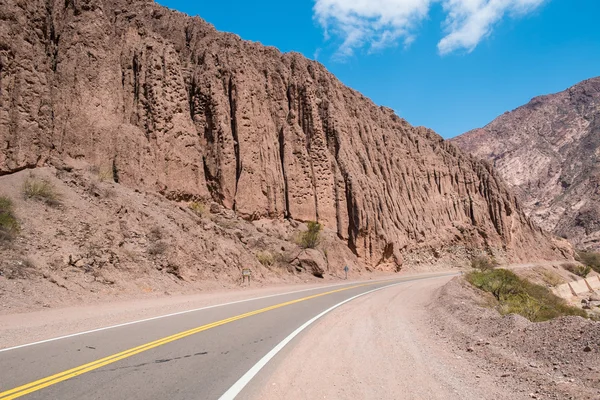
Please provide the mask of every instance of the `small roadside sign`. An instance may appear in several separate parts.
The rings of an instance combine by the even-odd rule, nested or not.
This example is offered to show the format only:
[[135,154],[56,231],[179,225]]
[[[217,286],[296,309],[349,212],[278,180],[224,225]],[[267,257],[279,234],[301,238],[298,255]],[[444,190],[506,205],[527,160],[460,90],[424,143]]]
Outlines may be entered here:
[[248,282],[250,282],[251,276],[251,270],[248,268],[243,268],[242,271],[242,283],[244,283],[247,277]]
[[344,268],[345,275],[345,279],[347,279],[348,275],[349,267],[346,265]]

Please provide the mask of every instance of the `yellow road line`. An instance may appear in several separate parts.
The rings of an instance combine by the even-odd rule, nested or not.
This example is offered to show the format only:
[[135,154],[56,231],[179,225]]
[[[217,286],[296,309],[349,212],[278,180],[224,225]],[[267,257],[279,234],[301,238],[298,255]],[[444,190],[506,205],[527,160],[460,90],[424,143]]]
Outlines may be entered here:
[[373,282],[334,290],[278,304],[232,317],[208,324],[182,332],[133,348],[112,355],[41,379],[15,388],[4,392],[0,393],[0,400],[12,400],[80,375],[143,352],[206,330],[245,318],[279,308],[297,303],[331,294],[365,286],[374,285],[382,282]]

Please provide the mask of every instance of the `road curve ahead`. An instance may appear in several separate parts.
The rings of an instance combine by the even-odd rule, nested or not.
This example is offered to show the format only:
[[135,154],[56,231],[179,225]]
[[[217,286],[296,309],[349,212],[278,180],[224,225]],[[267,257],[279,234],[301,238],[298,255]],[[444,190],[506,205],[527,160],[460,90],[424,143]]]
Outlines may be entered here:
[[448,277],[454,274],[430,274],[391,280],[359,283],[330,287],[249,300],[172,316],[0,351],[0,400],[25,399],[84,399],[230,399],[244,397],[244,388],[277,353],[314,321],[337,307],[352,307],[352,299],[410,281]]

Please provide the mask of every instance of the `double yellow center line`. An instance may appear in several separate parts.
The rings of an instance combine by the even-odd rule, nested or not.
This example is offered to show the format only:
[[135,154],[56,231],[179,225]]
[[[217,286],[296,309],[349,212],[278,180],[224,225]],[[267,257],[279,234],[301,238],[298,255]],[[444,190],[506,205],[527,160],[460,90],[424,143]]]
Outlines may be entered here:
[[47,377],[0,393],[0,400],[12,400],[61,382],[78,376],[143,352],[219,326],[255,315],[297,303],[331,294],[365,286],[374,285],[382,282],[374,282],[372,283],[362,284],[343,288],[313,295],[267,307],[218,321],[185,331],[133,348],[124,351]]

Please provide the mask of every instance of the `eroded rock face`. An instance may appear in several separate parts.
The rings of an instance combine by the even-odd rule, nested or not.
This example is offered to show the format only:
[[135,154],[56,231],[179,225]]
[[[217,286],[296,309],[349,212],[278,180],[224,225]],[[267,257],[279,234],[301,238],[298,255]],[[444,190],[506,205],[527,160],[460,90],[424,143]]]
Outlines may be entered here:
[[452,140],[455,144],[478,157],[489,160],[507,182],[515,188],[524,205],[524,209],[535,222],[547,230],[569,239],[579,247],[600,250],[600,78],[594,78],[580,83],[561,93],[534,98],[530,103],[499,117],[484,128],[476,129]]
[[449,253],[466,257],[478,248],[513,258],[555,258],[561,251],[524,216],[515,200],[488,166],[465,155],[429,129],[413,127],[388,109],[379,107],[357,92],[345,87],[321,65],[294,53],[287,54],[219,32],[199,18],[192,18],[147,1],[28,1],[4,0],[0,17],[1,102],[0,107],[0,174],[5,174],[59,160],[79,159],[111,169],[120,184],[157,191],[172,199],[209,198],[249,219],[263,217],[318,221],[335,231],[368,264],[401,263],[403,259],[414,260],[414,252],[429,253],[434,259]]

